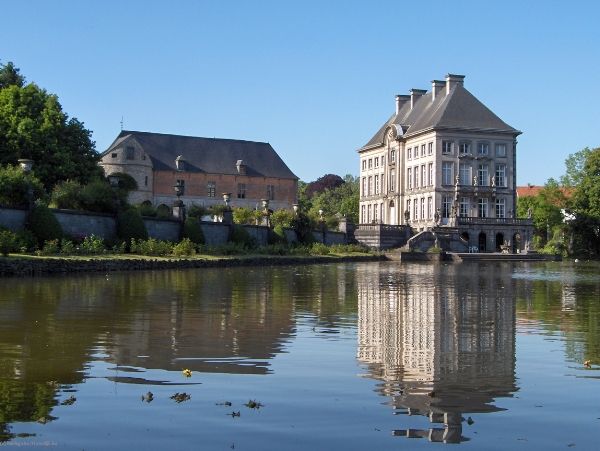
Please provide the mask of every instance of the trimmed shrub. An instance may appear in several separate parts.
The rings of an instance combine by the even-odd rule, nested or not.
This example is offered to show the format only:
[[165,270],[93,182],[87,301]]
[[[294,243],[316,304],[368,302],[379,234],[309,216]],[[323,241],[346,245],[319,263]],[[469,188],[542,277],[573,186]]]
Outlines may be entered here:
[[321,243],[315,242],[317,243],[313,243],[310,249],[309,253],[312,255],[326,255],[330,253],[330,249],[325,245]]
[[148,240],[148,233],[142,217],[138,211],[134,209],[130,209],[123,213],[118,229],[118,237],[120,238],[129,244],[132,239],[139,240]]
[[173,246],[173,254],[179,256],[191,256],[195,255],[196,251],[196,245],[188,238],[184,238],[181,242]]
[[162,241],[151,238],[147,240],[139,240],[131,239],[130,244],[130,252],[145,255],[155,255],[162,256],[173,253],[173,246],[171,242],[167,241]]
[[272,231],[270,235],[270,244],[276,244],[287,245],[289,242],[285,234],[285,232],[282,225],[276,225]]
[[183,227],[183,235],[184,239],[188,238],[192,243],[199,244],[205,244],[205,236],[203,232],[202,228],[197,218],[193,217],[188,217],[185,221]]
[[246,243],[250,240],[250,236],[247,230],[243,226],[238,224],[234,228],[232,236],[231,241],[237,244],[246,245]]
[[18,231],[16,235],[17,245],[18,249],[21,252],[33,251],[38,247],[38,243],[37,239],[31,230],[23,229]]
[[137,204],[133,207],[138,210],[142,216],[157,217],[158,215],[157,211],[156,210],[152,205],[144,204]]
[[238,224],[254,224],[254,218],[253,211],[246,207],[237,207],[232,210],[234,222]]
[[47,206],[40,205],[33,211],[29,217],[28,223],[29,223],[28,227],[37,240],[37,244],[41,249],[43,247],[46,241],[59,240],[63,238],[63,231],[59,222],[52,211]]

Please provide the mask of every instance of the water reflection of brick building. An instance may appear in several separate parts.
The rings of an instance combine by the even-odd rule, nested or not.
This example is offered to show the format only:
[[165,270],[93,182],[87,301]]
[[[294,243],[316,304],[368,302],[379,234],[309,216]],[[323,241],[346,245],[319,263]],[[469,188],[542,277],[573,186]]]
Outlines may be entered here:
[[[463,414],[502,410],[494,404],[494,398],[511,396],[515,389],[515,307],[509,274],[502,274],[502,268],[489,272],[489,276],[465,277],[457,277],[455,272],[464,267],[430,265],[390,266],[380,267],[371,265],[363,267],[363,276],[359,281],[359,343],[358,358],[367,365],[367,376],[384,381],[378,390],[380,395],[390,397],[389,405],[393,407],[395,414],[427,415],[432,423],[444,423],[444,428],[432,428],[425,430],[394,430],[395,435],[426,437],[434,441],[456,442],[464,440],[462,433]],[[387,274],[381,268],[389,268]],[[462,280],[457,286],[455,280]]]
[[[179,370],[186,368],[200,372],[255,374],[265,374],[269,372],[269,362],[283,347],[286,339],[294,332],[293,303],[278,304],[275,308],[274,288],[267,275],[245,271],[241,273],[205,270],[200,281],[195,273],[179,274],[181,291],[168,292],[158,289],[149,295],[143,312],[138,311],[124,330],[118,330],[109,351],[113,362],[121,366],[128,366],[152,369]],[[220,303],[201,301],[204,299],[222,299]]]

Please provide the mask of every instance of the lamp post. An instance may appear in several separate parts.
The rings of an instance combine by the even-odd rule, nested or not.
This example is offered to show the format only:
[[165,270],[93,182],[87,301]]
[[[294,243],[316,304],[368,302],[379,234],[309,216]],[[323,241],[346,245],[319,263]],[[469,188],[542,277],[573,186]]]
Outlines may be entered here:
[[120,178],[119,175],[113,174],[108,176],[110,186],[112,187],[115,202],[116,222],[116,227],[118,231],[121,220],[121,202],[118,195],[118,187]]
[[18,162],[24,173],[27,184],[27,199],[28,209],[30,212],[34,209],[33,194],[33,187],[31,182],[29,178],[32,168],[34,161],[30,159],[19,159]]

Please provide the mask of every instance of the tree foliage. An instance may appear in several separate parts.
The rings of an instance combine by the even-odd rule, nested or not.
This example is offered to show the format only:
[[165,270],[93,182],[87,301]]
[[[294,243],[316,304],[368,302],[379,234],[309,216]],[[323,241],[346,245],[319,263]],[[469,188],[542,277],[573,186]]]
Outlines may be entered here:
[[327,189],[331,191],[335,189],[346,182],[338,175],[331,174],[327,174],[310,183],[306,186],[305,193],[307,198],[311,199],[315,193],[320,194],[324,192]]
[[84,124],[75,118],[71,118],[63,111],[56,95],[50,94],[33,83],[24,85],[25,80],[11,62],[0,67],[0,165],[16,165],[19,158],[26,158],[34,160],[33,170],[48,192],[61,180],[74,180],[84,184],[103,175],[102,169],[97,165],[100,156],[95,150],[95,144],[91,138],[91,132],[84,128]]
[[36,208],[29,217],[28,222],[28,228],[33,233],[37,240],[39,248],[42,248],[46,241],[60,240],[63,236],[63,232],[62,227],[53,212],[45,206],[41,205]]
[[[4,168],[0,167],[0,204],[16,206],[22,206],[27,205],[28,182],[25,178],[23,170],[19,167],[15,167],[8,165]],[[29,181],[32,185],[34,200],[39,199],[46,199],[47,195],[40,181],[39,181],[32,172],[29,176]]]
[[0,90],[5,88],[9,86],[16,86],[20,88],[24,87],[25,81],[25,77],[20,74],[20,70],[15,67],[13,63],[9,61],[7,64],[0,64]]

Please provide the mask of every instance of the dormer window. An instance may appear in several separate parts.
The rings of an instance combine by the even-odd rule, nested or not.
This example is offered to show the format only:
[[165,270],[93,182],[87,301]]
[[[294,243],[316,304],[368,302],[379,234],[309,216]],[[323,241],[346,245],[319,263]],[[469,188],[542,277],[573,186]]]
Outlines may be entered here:
[[176,165],[176,169],[179,171],[186,171],[187,169],[186,164],[187,166],[187,162],[184,157],[180,155],[177,158],[175,161]]
[[246,173],[246,165],[243,164],[243,160],[237,160],[236,166],[238,174],[245,175]]

